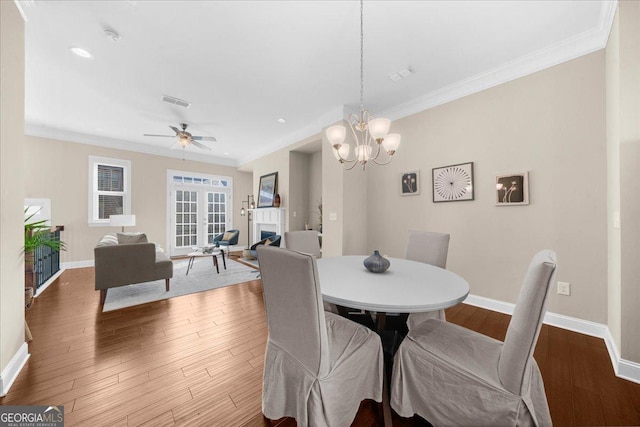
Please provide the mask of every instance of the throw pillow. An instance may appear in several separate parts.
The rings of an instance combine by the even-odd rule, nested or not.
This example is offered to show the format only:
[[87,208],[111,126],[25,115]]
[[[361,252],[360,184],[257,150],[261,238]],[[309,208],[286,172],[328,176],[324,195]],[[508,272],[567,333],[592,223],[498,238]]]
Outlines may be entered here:
[[122,244],[148,243],[147,237],[145,233],[117,233],[118,243]]
[[225,232],[221,240],[223,241],[227,241],[231,240],[234,236],[235,233],[231,232]]
[[264,245],[267,246],[272,244],[273,242],[269,239],[267,238],[265,241]]

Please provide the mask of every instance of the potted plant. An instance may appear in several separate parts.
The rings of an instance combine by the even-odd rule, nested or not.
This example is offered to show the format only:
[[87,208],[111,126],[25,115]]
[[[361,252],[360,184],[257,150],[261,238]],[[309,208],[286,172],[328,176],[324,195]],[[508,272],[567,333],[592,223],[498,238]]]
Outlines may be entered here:
[[30,207],[25,208],[24,233],[25,276],[25,288],[32,288],[35,293],[35,275],[34,254],[36,249],[43,247],[48,247],[55,251],[66,250],[66,245],[51,233],[51,227],[46,224],[47,220],[33,221],[33,217],[37,214],[37,211],[27,216]]

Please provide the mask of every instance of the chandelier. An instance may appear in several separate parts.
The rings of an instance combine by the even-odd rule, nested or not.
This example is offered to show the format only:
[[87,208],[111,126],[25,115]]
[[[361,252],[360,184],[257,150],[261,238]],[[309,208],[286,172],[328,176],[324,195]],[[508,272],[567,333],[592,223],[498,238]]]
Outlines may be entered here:
[[[348,123],[355,142],[353,157],[350,157],[350,144],[344,143],[347,129],[342,125],[335,125],[326,129],[326,136],[333,149],[333,154],[346,170],[351,170],[358,164],[362,164],[363,171],[370,160],[379,165],[388,164],[399,146],[401,137],[399,134],[388,134],[391,122],[388,118],[374,118],[364,107],[364,79],[363,56],[364,39],[363,22],[363,0],[360,0],[360,115],[352,113],[348,116]],[[380,158],[382,151],[386,153],[384,157]]]

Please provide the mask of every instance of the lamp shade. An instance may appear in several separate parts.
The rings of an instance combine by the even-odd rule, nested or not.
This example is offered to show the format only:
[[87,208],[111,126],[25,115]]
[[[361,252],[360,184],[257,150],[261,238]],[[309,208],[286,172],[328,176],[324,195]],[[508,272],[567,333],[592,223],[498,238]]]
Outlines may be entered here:
[[382,143],[383,146],[385,150],[389,153],[393,153],[396,151],[400,144],[401,136],[398,134],[388,134],[384,139]]
[[344,142],[346,135],[346,128],[341,125],[335,125],[326,129],[326,135],[328,139],[330,144],[333,146],[342,144]]
[[389,131],[391,122],[388,118],[376,118],[370,120],[368,124],[370,136],[375,140],[380,139],[385,137]]
[[369,160],[371,156],[372,151],[372,147],[368,145],[359,145],[355,147],[355,153],[357,160],[361,162],[365,162]]
[[333,149],[333,153],[334,157],[338,160],[340,160],[340,158],[345,159],[349,156],[350,149],[350,145],[348,144],[342,144],[339,150]]
[[134,215],[111,215],[110,218],[110,225],[113,226],[119,226],[123,227],[128,226],[135,226],[136,224],[136,216]]

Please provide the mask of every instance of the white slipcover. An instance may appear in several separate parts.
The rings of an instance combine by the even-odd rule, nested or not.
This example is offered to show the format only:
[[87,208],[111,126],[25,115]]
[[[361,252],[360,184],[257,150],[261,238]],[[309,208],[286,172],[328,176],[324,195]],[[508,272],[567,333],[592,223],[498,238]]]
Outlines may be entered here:
[[[408,238],[406,250],[406,259],[420,262],[436,266],[445,269],[448,255],[448,249],[450,238],[449,234],[435,232],[417,231],[410,230],[408,233]],[[406,323],[409,331],[424,321],[430,319],[435,319],[446,320],[444,309],[430,312],[412,313],[408,316]]]
[[259,252],[269,333],[265,358],[262,409],[267,418],[276,419],[286,416],[294,417],[299,426],[349,426],[355,417],[361,401],[365,399],[382,400],[383,353],[379,336],[370,330],[349,320],[323,311],[319,280],[314,256],[284,249],[261,246]]
[[552,424],[541,375],[533,356],[535,346],[546,309],[546,301],[550,285],[555,282],[556,272],[555,253],[546,249],[536,254],[531,262],[510,323],[504,343],[454,324],[435,319],[426,320],[411,330],[395,355],[391,388],[391,406],[400,416],[409,417],[418,414],[434,425],[461,426],[479,425],[504,426],[547,426]]

